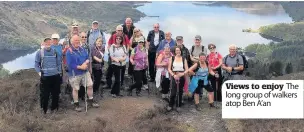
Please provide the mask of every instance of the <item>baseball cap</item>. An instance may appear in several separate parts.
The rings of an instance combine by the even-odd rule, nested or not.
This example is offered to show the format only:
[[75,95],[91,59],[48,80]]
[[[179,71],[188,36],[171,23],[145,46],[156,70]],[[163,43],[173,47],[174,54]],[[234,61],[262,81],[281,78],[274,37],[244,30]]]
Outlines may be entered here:
[[78,23],[73,23],[72,25],[73,29],[74,27],[78,27]]
[[60,38],[59,34],[52,34],[51,38],[54,39],[60,39]]
[[138,42],[145,42],[145,41],[144,37],[141,37]]
[[201,36],[200,35],[196,35],[195,38],[196,39],[201,40]]
[[94,23],[99,24],[99,22],[97,21],[93,21],[92,24],[96,24]]
[[176,40],[182,40],[184,38],[182,36],[178,36],[177,35]]

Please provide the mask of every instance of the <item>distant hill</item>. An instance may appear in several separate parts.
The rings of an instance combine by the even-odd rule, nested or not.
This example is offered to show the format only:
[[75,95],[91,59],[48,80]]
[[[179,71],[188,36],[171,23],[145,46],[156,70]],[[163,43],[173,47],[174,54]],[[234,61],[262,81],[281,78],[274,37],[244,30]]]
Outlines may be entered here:
[[146,15],[133,8],[135,2],[54,2],[50,1],[40,2],[23,2],[19,1],[17,2],[0,2],[0,14],[1,18],[0,21],[0,30],[1,34],[0,39],[0,50],[24,50],[31,49],[37,47],[43,38],[49,36],[53,33],[58,32],[56,33],[64,34],[68,32],[69,27],[73,21],[77,21],[81,27],[80,29],[84,31],[88,30],[92,21],[97,20],[102,22],[101,27],[107,31],[113,30],[116,25],[123,23],[125,18],[129,17],[133,18],[133,21],[138,21],[142,17]]

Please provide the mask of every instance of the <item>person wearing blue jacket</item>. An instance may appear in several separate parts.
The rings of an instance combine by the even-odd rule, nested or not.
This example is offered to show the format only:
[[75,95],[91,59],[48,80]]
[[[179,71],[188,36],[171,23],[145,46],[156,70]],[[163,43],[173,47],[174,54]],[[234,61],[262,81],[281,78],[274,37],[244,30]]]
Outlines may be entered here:
[[166,32],[165,35],[165,39],[161,41],[157,49],[156,54],[159,54],[160,51],[164,50],[165,45],[168,44],[169,44],[171,50],[172,52],[173,47],[177,45],[176,44],[174,40],[173,38],[172,40],[172,34],[170,32]]
[[89,60],[89,56],[85,49],[80,46],[80,38],[78,35],[74,35],[71,39],[71,43],[72,45],[68,51],[67,49],[66,55],[68,70],[69,81],[72,88],[73,88],[73,92],[72,93],[74,102],[75,110],[79,112],[83,110],[79,107],[78,96],[78,90],[80,89],[80,85],[84,85],[87,89],[87,93],[89,98],[88,101],[89,106],[95,107],[99,107],[99,105],[93,101],[93,84],[90,73],[89,73],[88,69],[90,61]]
[[59,100],[60,84],[61,62],[61,60],[58,55],[57,51],[51,48],[51,39],[47,37],[44,41],[44,47],[41,49],[36,53],[35,62],[35,69],[41,77],[40,80],[40,104],[45,114],[47,113],[49,97],[51,93],[52,95],[52,102],[51,111],[53,112],[58,109],[59,105],[58,104]]

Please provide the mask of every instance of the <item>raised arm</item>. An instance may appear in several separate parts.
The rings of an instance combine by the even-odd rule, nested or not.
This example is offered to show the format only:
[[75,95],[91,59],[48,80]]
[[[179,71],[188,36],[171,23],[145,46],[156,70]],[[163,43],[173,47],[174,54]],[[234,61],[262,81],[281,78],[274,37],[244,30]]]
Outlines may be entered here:
[[192,75],[196,74],[194,72],[194,70],[197,68],[198,64],[197,63],[193,64],[188,70],[188,74],[189,73]]

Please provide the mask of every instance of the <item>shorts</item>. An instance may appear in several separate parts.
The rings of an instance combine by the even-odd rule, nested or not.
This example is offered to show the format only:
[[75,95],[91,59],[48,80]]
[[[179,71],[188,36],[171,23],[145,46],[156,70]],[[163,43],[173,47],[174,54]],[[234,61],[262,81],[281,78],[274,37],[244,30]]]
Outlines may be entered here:
[[79,90],[81,85],[85,86],[85,77],[86,79],[86,86],[88,87],[93,86],[93,84],[90,73],[88,72],[86,72],[86,73],[82,75],[74,76],[70,77],[69,80],[70,84],[73,89]]
[[210,84],[209,83],[206,85],[204,85],[204,81],[203,80],[199,80],[198,85],[199,86],[195,89],[194,93],[198,94],[202,94],[202,88],[205,88],[207,90],[205,91],[212,92],[213,92],[213,90]]

